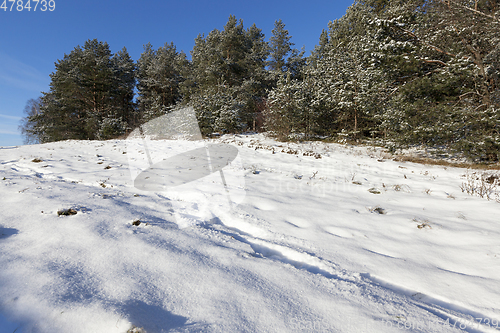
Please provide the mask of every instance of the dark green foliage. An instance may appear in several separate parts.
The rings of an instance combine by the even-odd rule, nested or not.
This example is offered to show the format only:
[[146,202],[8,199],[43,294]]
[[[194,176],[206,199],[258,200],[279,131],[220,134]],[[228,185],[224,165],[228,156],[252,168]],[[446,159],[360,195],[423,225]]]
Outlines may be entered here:
[[[194,106],[203,134],[236,132],[254,129],[263,120],[266,130],[282,139],[329,137],[354,140],[377,139],[394,149],[418,145],[445,148],[477,161],[495,162],[500,159],[500,10],[498,1],[432,0],[356,0],[342,18],[330,23],[320,36],[318,45],[308,58],[304,58],[304,50],[296,50],[282,20],[277,20],[268,43],[261,30],[254,25],[245,30],[242,21],[231,15],[222,30],[213,30],[207,35],[199,35],[191,52],[191,61],[171,43],[155,50],[149,43],[135,65],[125,48],[113,55],[106,43],[90,40],[57,62],[55,71],[51,75],[50,90],[39,99],[28,101],[20,128],[28,143],[70,139],[107,139],[116,137],[144,122],[169,112],[179,104]],[[133,100],[135,87],[138,93],[136,106]]]
[[187,76],[186,70],[189,70],[188,62],[184,53],[178,53],[173,43],[167,44],[155,51],[149,43],[144,46],[144,51],[138,61],[137,72],[138,105],[140,113],[141,122],[144,122],[167,113],[175,105],[182,100],[181,87]]
[[276,21],[274,29],[272,31],[272,35],[269,40],[269,46],[271,51],[270,55],[269,66],[270,70],[280,77],[287,71],[286,64],[286,57],[291,51],[294,44],[290,41],[291,37],[289,34],[288,30],[285,29],[285,25],[280,18],[280,20]]
[[83,48],[78,46],[71,53],[55,63],[55,72],[50,75],[51,79],[49,92],[42,94],[40,112],[29,117],[33,132],[41,142],[54,141],[69,139],[106,139],[123,134],[133,122],[134,105],[132,100],[135,82],[134,73],[135,67],[125,48],[113,57],[107,43],[100,42],[94,39],[86,42]]
[[[401,1],[367,0],[355,2],[341,19],[330,23],[328,33],[322,32],[319,44],[312,53],[301,78],[307,85],[299,86],[296,80],[281,81],[269,96],[266,126],[271,132],[284,139],[296,134],[337,136],[358,139],[380,137],[392,148],[402,148],[414,145],[441,146],[475,160],[494,162],[499,161],[500,135],[500,22],[498,16],[499,5],[497,1],[441,1],[409,0]],[[303,126],[306,122],[313,126]]]
[[[389,112],[384,113],[391,140],[400,145],[421,144],[432,146],[446,146],[474,160],[498,162],[499,122],[499,104],[495,97],[500,89],[494,77],[498,71],[494,59],[495,49],[500,41],[500,22],[493,17],[497,6],[482,5],[479,1],[476,6],[464,1],[408,1],[404,5],[392,6],[377,22],[373,21],[378,28],[375,36],[381,44],[379,50],[381,63],[389,74],[389,78],[395,82],[395,93],[389,96],[387,105]],[[394,50],[393,45],[405,45],[402,49]]]
[[262,32],[254,25],[245,31],[242,21],[231,15],[223,31],[213,30],[206,37],[201,35],[196,38],[194,47],[191,53],[192,57],[192,70],[188,85],[184,84],[184,103],[189,103],[195,108],[203,135],[214,131],[223,132],[233,132],[251,129],[260,104],[266,95],[266,89],[271,85],[271,79],[265,68],[269,51]]
[[116,119],[121,119],[127,128],[134,128],[138,121],[138,117],[134,101],[134,90],[136,86],[136,65],[128,53],[125,47],[115,54],[112,59],[114,70],[114,76],[117,81],[115,94],[116,102]]
[[269,39],[269,49],[270,51],[268,65],[270,71],[273,77],[275,82],[286,77],[286,75],[291,75],[292,78],[296,79],[301,78],[303,68],[305,65],[306,61],[303,57],[305,52],[304,50],[299,51],[293,47],[295,44],[291,42],[292,35],[290,37],[288,30],[285,29],[285,24],[281,20],[275,21],[275,25],[272,31],[272,35]]

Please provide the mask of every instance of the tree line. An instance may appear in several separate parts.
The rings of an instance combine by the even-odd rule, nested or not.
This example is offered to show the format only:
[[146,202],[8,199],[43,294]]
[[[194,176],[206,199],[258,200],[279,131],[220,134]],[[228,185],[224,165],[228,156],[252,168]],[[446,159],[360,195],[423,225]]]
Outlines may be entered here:
[[37,100],[30,100],[25,111],[27,115],[21,127],[27,140],[42,142],[69,139],[106,139],[116,137],[146,121],[169,112],[179,105],[193,105],[203,133],[223,132],[238,132],[261,129],[282,140],[327,138],[335,140],[375,140],[393,149],[417,145],[437,147],[464,155],[472,160],[496,162],[500,159],[500,2],[487,0],[367,0],[354,2],[343,17],[330,23],[320,36],[319,43],[307,58],[304,51],[296,49],[283,22],[277,20],[268,42],[260,29],[254,25],[245,29],[242,21],[231,15],[224,28],[196,38],[190,60],[171,43],[157,49],[148,44],[135,64],[125,49],[112,55],[107,44],[92,40],[77,48],[56,63],[56,70],[51,75],[50,90]]

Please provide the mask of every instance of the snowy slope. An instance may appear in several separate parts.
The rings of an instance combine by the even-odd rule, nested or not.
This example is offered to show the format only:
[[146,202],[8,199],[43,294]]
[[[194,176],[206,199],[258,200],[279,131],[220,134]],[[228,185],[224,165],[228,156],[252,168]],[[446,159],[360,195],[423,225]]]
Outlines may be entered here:
[[[182,191],[177,187],[154,193],[136,189],[130,173],[140,174],[136,166],[149,155],[152,163],[196,149],[192,141],[149,141],[150,152],[142,149],[138,141],[67,141],[40,145],[0,148],[0,332],[125,332],[134,326],[150,332],[500,332],[500,203],[462,194],[460,187],[466,170],[388,161],[380,150],[321,143],[281,144],[261,135],[225,136],[210,143],[226,143],[238,148],[238,158],[224,168],[225,186],[218,171],[185,185]],[[73,208],[78,214],[58,217],[59,210]]]

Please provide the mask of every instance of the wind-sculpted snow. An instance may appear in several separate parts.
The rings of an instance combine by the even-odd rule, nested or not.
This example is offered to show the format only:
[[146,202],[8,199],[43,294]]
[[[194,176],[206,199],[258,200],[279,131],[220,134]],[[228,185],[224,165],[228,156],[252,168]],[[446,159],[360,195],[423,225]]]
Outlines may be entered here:
[[[150,166],[142,139],[105,141],[68,141],[0,150],[0,332],[49,332],[53,333],[126,332],[134,326],[147,332],[498,332],[500,313],[500,226],[498,222],[500,203],[462,194],[460,187],[466,170],[391,161],[378,149],[319,143],[279,143],[260,135],[235,135],[207,141],[146,139],[153,165],[182,153],[211,150],[207,147],[231,146],[239,152],[236,158],[192,179],[185,191],[173,189],[144,191],[134,185],[134,179]],[[206,154],[194,155],[203,166],[207,165]],[[64,210],[74,209],[76,215],[57,215]],[[139,160],[136,169],[130,167],[130,160]],[[227,186],[223,185],[219,170],[223,171]],[[233,158],[235,150],[223,148]]]

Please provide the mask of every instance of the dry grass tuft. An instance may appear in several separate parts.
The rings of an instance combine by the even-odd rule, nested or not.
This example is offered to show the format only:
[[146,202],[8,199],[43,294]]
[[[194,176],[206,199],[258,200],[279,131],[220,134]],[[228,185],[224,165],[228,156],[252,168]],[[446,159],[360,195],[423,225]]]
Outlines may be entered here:
[[387,214],[386,210],[379,206],[376,206],[372,208],[368,208],[368,210],[372,213],[376,213],[382,215],[383,215]]
[[475,163],[462,163],[456,162],[458,163],[450,162],[445,160],[428,158],[424,157],[418,157],[406,155],[398,155],[393,158],[394,161],[401,162],[408,162],[429,165],[434,165],[450,167],[463,168],[477,169],[482,170],[500,170],[500,163],[493,164]]
[[426,219],[425,220],[417,219],[419,218],[415,218],[411,221],[418,223],[417,228],[419,229],[423,229],[427,228],[432,229],[431,224],[430,226],[430,221]]
[[393,190],[399,192],[403,192],[410,193],[411,191],[410,187],[408,185],[404,184],[395,184],[397,185],[393,185],[392,188]]
[[499,173],[484,171],[486,172],[471,172],[468,170],[466,174],[462,176],[465,180],[460,187],[463,192],[474,196],[478,196],[482,198],[486,198],[488,200],[495,200],[500,203],[500,175]]
[[62,209],[57,212],[58,216],[65,216],[76,215],[77,213],[78,212],[74,209]]

